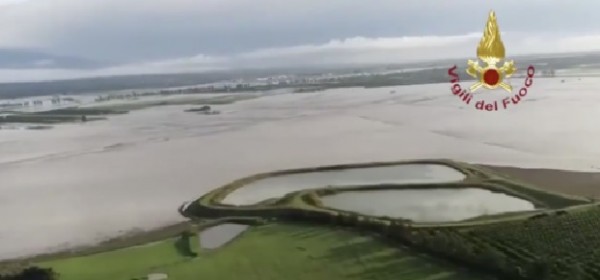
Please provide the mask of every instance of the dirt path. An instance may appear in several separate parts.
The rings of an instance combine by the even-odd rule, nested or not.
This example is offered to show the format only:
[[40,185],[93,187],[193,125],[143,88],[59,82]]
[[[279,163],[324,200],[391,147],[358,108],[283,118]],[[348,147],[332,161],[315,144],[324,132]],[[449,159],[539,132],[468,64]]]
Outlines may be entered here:
[[571,171],[547,169],[528,169],[512,167],[508,167],[481,165],[481,166],[506,175],[523,182],[533,184],[541,188],[568,194],[590,197],[600,198],[600,173]]

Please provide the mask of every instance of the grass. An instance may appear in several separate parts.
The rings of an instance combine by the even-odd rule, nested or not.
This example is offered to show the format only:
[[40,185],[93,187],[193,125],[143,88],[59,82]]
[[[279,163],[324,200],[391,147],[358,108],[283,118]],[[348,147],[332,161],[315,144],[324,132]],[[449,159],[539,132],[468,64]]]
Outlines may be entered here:
[[185,261],[188,259],[180,254],[176,247],[179,237],[144,245],[131,247],[82,257],[75,257],[40,263],[41,266],[54,268],[60,275],[60,280],[77,279],[132,279],[150,273],[156,267],[162,267]]
[[[577,213],[582,213],[581,223],[597,229],[600,214],[587,215],[592,206],[598,208],[587,198],[553,192],[506,178],[500,174],[469,164],[444,160],[385,163],[371,163],[367,166],[415,163],[444,164],[457,169],[468,176],[463,181],[454,183],[386,185],[324,188],[306,190],[290,194],[269,205],[231,206],[218,204],[228,193],[253,181],[277,175],[363,167],[359,165],[342,165],[279,171],[254,175],[237,180],[212,191],[190,205],[186,210],[186,216],[200,218],[219,218],[231,216],[257,216],[287,220],[344,225],[384,234],[390,238],[425,253],[454,262],[463,268],[472,268],[479,271],[484,270],[499,276],[506,276],[512,279],[543,280],[547,275],[575,280],[579,275],[585,279],[600,279],[600,265],[590,264],[598,258],[592,249],[597,247],[595,242],[586,242],[584,237],[597,239],[594,231],[584,227],[582,232],[570,233],[573,229],[545,216],[563,216],[560,221],[573,222]],[[356,213],[345,213],[320,206],[319,196],[339,191],[398,189],[449,188],[473,187],[482,188],[528,200],[539,209],[532,211],[483,216],[460,222],[425,223],[385,217],[373,217]],[[365,262],[365,250],[359,249],[354,264],[347,264],[347,271],[359,266],[361,272],[355,271],[349,275],[337,275],[343,279],[352,279],[351,275],[363,275],[354,279],[384,279],[388,273],[400,279],[435,279],[439,276],[443,279],[453,279],[458,272],[447,266],[445,272],[433,275],[417,275],[420,273],[435,273],[425,269],[417,269],[424,263],[432,264],[430,260],[418,259],[418,263],[412,263],[414,255],[405,251],[388,260],[397,264],[393,268],[383,268],[381,264]],[[558,244],[562,246],[558,252],[567,257],[559,262],[549,261],[558,258],[541,248],[550,249],[557,240],[562,240]],[[518,246],[510,245],[521,238],[525,239],[532,238],[542,242],[535,249],[522,244]],[[545,229],[521,225],[547,222]],[[578,249],[570,251],[568,246],[575,248],[585,247],[590,250]],[[489,239],[495,232],[502,232],[499,236]],[[482,230],[492,228],[481,235],[477,230]],[[378,270],[369,274],[363,271],[372,271],[375,266]],[[446,277],[443,273],[455,273]],[[307,274],[305,278],[316,278]],[[470,279],[461,275],[459,279]],[[406,274],[409,270],[416,275]],[[530,245],[538,243],[524,242]],[[534,222],[528,221],[540,218]],[[591,243],[595,246],[587,247]]]
[[[139,278],[151,273],[167,273],[170,279],[246,279],[250,280],[287,279],[357,279],[375,280],[398,279],[412,280],[495,279],[486,276],[469,273],[467,267],[513,278],[543,280],[547,273],[563,278],[578,275],[592,279],[600,279],[600,266],[588,262],[597,258],[593,250],[598,244],[586,240],[596,238],[595,231],[600,220],[600,208],[584,198],[566,196],[511,181],[496,174],[467,164],[442,161],[468,175],[464,181],[457,183],[436,184],[367,186],[371,189],[404,188],[480,187],[532,200],[541,208],[535,211],[487,216],[457,223],[420,223],[386,217],[371,217],[350,213],[342,213],[319,207],[319,193],[312,190],[297,192],[271,203],[237,207],[218,204],[228,193],[254,180],[280,174],[344,168],[349,166],[325,167],[260,174],[241,179],[210,192],[185,209],[184,216],[199,219],[242,217],[262,217],[263,221],[274,222],[270,219],[305,221],[301,224],[271,224],[250,229],[238,240],[220,249],[212,251],[198,250],[198,237],[191,237],[192,249],[182,246],[189,244],[178,238],[172,238],[141,247],[130,247],[102,253],[55,258],[40,264],[53,268],[62,275],[61,279],[130,279]],[[402,248],[374,237],[331,226],[331,224],[341,224],[384,234],[389,238],[414,248]],[[310,226],[305,223],[328,223],[329,227]],[[548,261],[556,255],[566,256],[556,263]],[[454,264],[435,259],[430,256],[451,260]],[[579,230],[576,234],[570,233],[576,223]],[[548,244],[558,245],[554,252]],[[567,268],[576,271],[564,274]],[[360,186],[348,190],[367,188]],[[191,253],[199,252],[197,258]]]
[[[591,277],[585,279],[598,279],[600,275],[600,267],[597,262],[600,257],[597,249],[600,243],[597,232],[600,225],[600,209],[597,205],[577,208],[573,211],[566,211],[561,215],[549,215],[538,219],[478,227],[469,231],[468,235],[487,243],[495,245],[496,249],[505,254],[507,250],[524,252],[544,260],[549,260],[550,272],[557,277],[568,277],[564,273],[568,271],[564,267],[571,267],[575,264],[579,265],[582,276]],[[521,259],[520,263],[531,261],[530,257],[522,255],[512,257],[512,259]]]
[[[167,273],[170,279],[184,280],[189,279],[204,279],[285,280],[306,279],[317,280],[356,279],[379,280],[393,279],[420,280],[449,280],[492,279],[477,275],[469,274],[454,267],[414,253],[407,250],[395,248],[374,237],[360,235],[351,231],[318,226],[274,224],[251,228],[238,239],[222,248],[212,251],[200,251],[199,257],[193,258],[185,257],[178,252],[175,246],[177,238],[170,239],[142,246],[127,248],[93,255],[46,262],[40,265],[53,268],[60,273],[62,280],[82,280],[129,279],[138,278],[150,273]],[[198,246],[197,238],[193,238],[193,246]]]

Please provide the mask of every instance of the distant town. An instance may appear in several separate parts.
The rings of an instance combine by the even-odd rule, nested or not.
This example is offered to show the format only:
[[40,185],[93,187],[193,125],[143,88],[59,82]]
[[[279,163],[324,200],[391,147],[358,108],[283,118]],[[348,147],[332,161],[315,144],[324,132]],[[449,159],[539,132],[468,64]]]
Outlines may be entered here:
[[[41,96],[26,98],[0,100],[0,109],[5,111],[13,109],[24,108],[77,106],[82,104],[82,98],[88,101],[83,103],[130,99],[147,96],[185,94],[222,93],[267,91],[277,89],[290,88],[294,93],[311,92],[333,88],[350,87],[375,87],[446,82],[446,69],[439,67],[422,67],[424,68],[380,69],[367,71],[357,70],[347,73],[293,74],[282,74],[263,77],[246,79],[242,78],[189,86],[184,86],[150,90],[138,89],[92,93],[81,95],[66,94],[62,95]],[[542,68],[536,73],[536,77],[556,77],[556,69]],[[512,77],[521,77],[525,75],[525,70],[519,70]],[[472,79],[465,75],[464,80]],[[93,100],[88,98],[93,96]]]

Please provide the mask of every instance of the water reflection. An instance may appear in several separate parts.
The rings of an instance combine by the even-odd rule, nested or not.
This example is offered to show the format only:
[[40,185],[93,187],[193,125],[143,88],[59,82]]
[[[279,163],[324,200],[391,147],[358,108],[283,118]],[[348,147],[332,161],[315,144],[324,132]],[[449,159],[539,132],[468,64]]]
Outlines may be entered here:
[[457,221],[472,218],[477,216],[519,211],[534,210],[534,206],[531,202],[501,193],[496,193],[484,189],[467,188],[463,189],[425,189],[365,191],[357,192],[346,192],[322,197],[324,205],[333,208],[357,212],[370,215],[408,218],[415,221],[424,222],[442,222]]
[[206,229],[199,233],[200,243],[201,249],[213,249],[218,248],[230,241],[245,231],[248,227],[247,225],[231,224],[221,224]]
[[407,164],[382,167],[358,168],[324,172],[314,172],[279,176],[256,181],[234,191],[226,197],[223,203],[237,205],[254,204],[267,199],[276,198],[280,197],[288,193],[305,189],[310,188],[338,185],[360,185],[394,183],[400,184],[415,183],[441,183],[458,181],[463,179],[465,175],[454,169],[443,165],[435,164]]

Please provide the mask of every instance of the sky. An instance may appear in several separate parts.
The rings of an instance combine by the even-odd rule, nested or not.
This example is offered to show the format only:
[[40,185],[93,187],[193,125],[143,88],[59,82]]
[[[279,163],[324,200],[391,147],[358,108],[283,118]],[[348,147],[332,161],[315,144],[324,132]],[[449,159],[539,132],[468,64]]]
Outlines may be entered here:
[[[138,0],[0,0],[0,48],[37,50],[48,54],[86,58],[110,65],[87,73],[172,72],[247,67],[303,66],[352,63],[382,63],[445,58],[472,57],[483,30],[488,12],[492,9],[496,11],[508,55],[515,54],[546,53],[600,50],[600,24],[594,12],[600,10],[600,0],[572,0],[568,5],[562,0],[456,0],[452,1],[432,0],[382,0],[374,1],[352,0]],[[34,75],[39,72],[20,69],[14,75]]]

